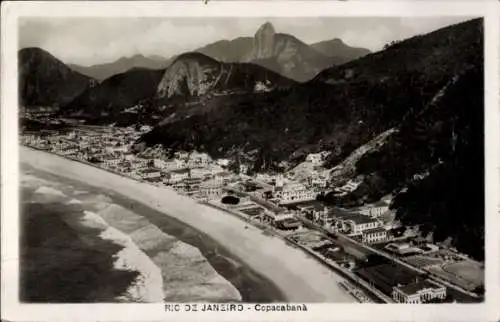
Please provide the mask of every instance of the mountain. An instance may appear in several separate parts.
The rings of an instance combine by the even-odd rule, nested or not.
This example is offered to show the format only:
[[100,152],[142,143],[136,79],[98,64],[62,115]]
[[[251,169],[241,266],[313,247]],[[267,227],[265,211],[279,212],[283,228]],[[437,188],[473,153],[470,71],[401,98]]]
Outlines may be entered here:
[[20,50],[18,54],[19,63],[19,88],[20,104],[27,107],[36,106],[64,106],[84,91],[93,84],[94,80],[73,70],[49,53],[39,48],[25,48]]
[[479,260],[484,260],[484,128],[483,124],[484,110],[483,71],[482,66],[475,66],[457,73],[435,96],[427,106],[417,114],[408,117],[400,126],[400,131],[389,138],[387,143],[377,151],[364,155],[356,165],[357,175],[362,175],[365,179],[358,189],[341,201],[344,205],[356,205],[368,201],[374,201],[389,193],[397,194],[392,208],[396,211],[397,218],[407,225],[419,225],[423,235],[431,233],[435,241],[443,241],[449,238],[455,247]]
[[66,106],[65,110],[77,115],[91,117],[100,117],[108,115],[115,115],[126,108],[131,108],[142,100],[154,96],[158,85],[163,75],[164,70],[154,70],[142,68],[134,68],[122,73],[111,76],[96,86],[88,89]]
[[272,70],[294,80],[302,82],[311,79],[320,71],[327,67],[345,62],[359,57],[370,51],[357,48],[352,48],[342,43],[331,44],[326,42],[317,46],[326,52],[324,54],[291,35],[282,33],[276,33],[274,27],[271,23],[267,22],[258,29],[254,37],[242,37],[229,41],[227,40],[219,41],[196,50],[196,51],[204,54],[221,61],[228,62],[251,62]]
[[211,93],[223,92],[227,93],[236,92],[254,92],[269,91],[281,86],[285,86],[294,84],[294,82],[285,78],[278,74],[263,68],[259,66],[247,63],[224,63],[199,53],[186,53],[179,56],[166,70],[158,87],[157,98],[167,99],[173,97],[187,97],[202,96]]
[[196,50],[195,51],[203,54],[223,62],[243,62],[252,50],[253,46],[253,37],[240,37],[233,40],[222,40],[205,46]]
[[329,57],[334,57],[338,59],[337,64],[344,63],[356,59],[360,57],[365,56],[371,53],[371,51],[365,48],[351,47],[347,45],[339,38],[335,38],[335,39],[318,42],[310,45],[313,49]]
[[83,74],[101,81],[114,75],[123,73],[133,68],[162,69],[167,67],[173,59],[168,59],[158,56],[151,56],[147,57],[142,55],[135,55],[131,57],[123,57],[113,62],[89,66],[82,66],[73,64],[68,65],[74,70]]
[[[143,121],[153,122],[163,114],[176,112],[177,117],[204,110],[204,101],[216,95],[221,96],[243,93],[253,94],[270,91],[295,84],[295,82],[259,66],[247,63],[223,63],[199,53],[185,53],[177,57],[168,68],[161,70],[153,70],[141,68],[135,68],[123,73],[108,78],[95,87],[87,90],[69,104],[65,109],[71,114],[86,118],[90,122],[104,123],[109,122],[137,122],[139,118]],[[168,105],[169,109],[165,110]]]
[[442,29],[424,36],[417,36],[392,46],[383,51],[365,56],[344,65],[327,69],[309,82],[257,95],[251,93],[205,99],[202,104],[213,107],[199,114],[160,126],[143,139],[148,143],[161,143],[185,148],[191,146],[201,147],[216,156],[233,156],[238,153],[248,154],[256,151],[262,160],[255,156],[252,160],[257,167],[271,167],[284,160],[298,162],[309,152],[324,150],[331,151],[328,163],[332,166],[340,162],[359,146],[369,141],[388,129],[399,126],[404,118],[421,110],[449,80],[462,70],[482,64],[482,21],[474,20]]
[[[362,177],[362,182],[356,190],[345,196],[326,195],[325,201],[348,208],[375,201],[388,194],[396,195],[392,206],[398,219],[407,225],[418,225],[424,235],[431,234],[435,241],[448,241],[459,250],[481,261],[484,257],[484,152],[483,19],[475,19],[392,44],[382,51],[370,54],[345,64],[324,70],[311,81],[258,95],[244,94],[206,99],[196,113],[166,119],[142,137],[138,146],[161,144],[175,150],[192,150],[204,151],[215,157],[224,157],[249,163],[253,171],[283,169],[283,161],[287,161],[289,169],[303,161],[308,153],[323,151],[331,153],[324,167],[331,168],[348,165],[348,171],[332,171],[331,189],[340,181]],[[271,54],[264,49],[258,53],[264,57]],[[260,42],[271,48],[269,39]],[[335,177],[340,173],[346,177]]]

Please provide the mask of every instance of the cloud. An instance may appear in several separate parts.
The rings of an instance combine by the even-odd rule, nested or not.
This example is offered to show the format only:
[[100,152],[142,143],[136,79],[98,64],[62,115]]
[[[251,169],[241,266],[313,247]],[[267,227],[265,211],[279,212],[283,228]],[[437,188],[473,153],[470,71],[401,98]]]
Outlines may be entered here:
[[349,45],[378,50],[386,43],[410,37],[416,34],[426,33],[444,26],[469,19],[465,17],[404,18],[356,17],[284,18],[268,18],[264,17],[252,18],[167,18],[155,17],[145,18],[94,18],[24,18],[19,22],[20,47],[41,47],[67,63],[89,65],[113,61],[121,57],[139,54],[169,57],[223,39],[232,39],[243,36],[253,36],[260,25],[267,21],[273,24],[277,32],[292,34],[307,43],[311,43],[334,38],[341,38]]

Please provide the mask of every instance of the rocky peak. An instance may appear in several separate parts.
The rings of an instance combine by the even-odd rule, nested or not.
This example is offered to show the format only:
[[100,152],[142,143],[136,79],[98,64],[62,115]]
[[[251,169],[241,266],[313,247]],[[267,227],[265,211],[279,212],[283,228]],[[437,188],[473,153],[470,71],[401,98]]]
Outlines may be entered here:
[[275,30],[273,25],[269,22],[267,22],[260,26],[255,35],[256,38],[261,37],[261,35],[268,35],[272,36],[275,34]]
[[272,24],[267,22],[261,26],[256,33],[254,39],[254,46],[252,58],[255,59],[261,59],[268,58],[273,56],[273,52],[275,41],[275,30]]
[[197,96],[206,94],[209,90],[216,85],[220,78],[221,70],[222,66],[219,62],[209,57],[199,53],[192,52],[180,55],[167,69],[161,81],[158,86],[157,95],[160,98],[169,98],[173,96]]

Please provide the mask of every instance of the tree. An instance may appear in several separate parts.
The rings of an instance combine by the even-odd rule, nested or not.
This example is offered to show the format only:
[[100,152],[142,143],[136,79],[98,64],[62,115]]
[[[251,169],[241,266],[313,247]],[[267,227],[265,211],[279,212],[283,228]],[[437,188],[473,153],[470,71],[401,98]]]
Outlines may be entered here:
[[235,205],[239,203],[240,199],[238,197],[232,196],[226,196],[222,198],[221,201],[224,204],[230,204]]

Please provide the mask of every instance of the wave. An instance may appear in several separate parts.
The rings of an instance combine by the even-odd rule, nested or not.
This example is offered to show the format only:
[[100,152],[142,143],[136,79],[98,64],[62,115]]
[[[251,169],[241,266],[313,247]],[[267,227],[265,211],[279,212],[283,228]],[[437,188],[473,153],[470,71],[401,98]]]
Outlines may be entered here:
[[[172,236],[167,234],[140,215],[121,206],[112,203],[112,199],[105,195],[97,194],[73,195],[58,182],[39,180],[33,175],[27,178],[23,178],[22,185],[35,190],[30,196],[30,203],[43,204],[60,207],[59,217],[76,235],[79,242],[89,249],[100,252],[109,257],[112,263],[112,269],[117,272],[123,271],[136,273],[129,283],[125,290],[113,297],[112,301],[127,302],[195,301],[212,301],[216,302],[241,301],[242,297],[237,289],[214,269],[198,248],[185,243]],[[105,301],[109,300],[96,289],[90,296]],[[115,246],[111,252],[103,246],[110,242]],[[109,290],[113,285],[102,286]],[[65,193],[55,188],[61,188]]]

